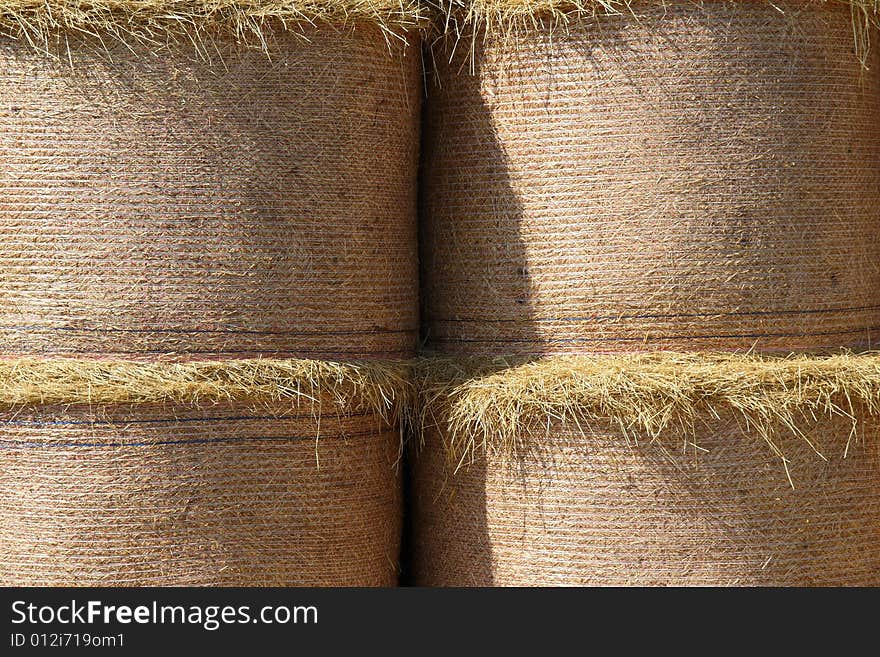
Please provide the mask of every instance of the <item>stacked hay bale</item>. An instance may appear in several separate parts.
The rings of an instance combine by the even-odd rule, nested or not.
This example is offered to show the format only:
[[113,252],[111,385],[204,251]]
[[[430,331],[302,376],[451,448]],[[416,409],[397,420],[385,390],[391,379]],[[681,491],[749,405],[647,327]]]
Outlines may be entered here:
[[415,576],[420,584],[880,584],[880,444],[870,416],[878,409],[878,358],[865,352],[880,325],[880,81],[876,6],[868,2],[752,1],[569,4],[473,0],[446,8],[456,29],[435,43],[423,150],[424,304],[428,345],[442,356],[427,362],[421,412],[425,441],[415,467]]
[[82,3],[53,0],[47,3],[11,2],[0,5],[0,43],[0,342],[3,359],[0,363],[0,580],[3,584],[218,585],[389,585],[396,582],[401,511],[397,414],[407,395],[406,370],[394,361],[412,356],[416,340],[415,177],[421,85],[417,29],[422,17],[414,3],[319,0],[301,5],[267,2]]

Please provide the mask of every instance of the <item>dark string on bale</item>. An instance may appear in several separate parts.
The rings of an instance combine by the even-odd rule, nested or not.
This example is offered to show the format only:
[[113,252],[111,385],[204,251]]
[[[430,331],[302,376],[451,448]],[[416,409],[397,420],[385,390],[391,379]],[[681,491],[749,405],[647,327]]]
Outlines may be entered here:
[[222,402],[194,409],[149,403],[108,407],[46,406],[0,411],[0,582],[6,585],[190,585],[194,586],[395,585],[400,536],[399,435],[376,417],[323,415],[318,421],[308,413],[290,413],[290,402],[281,401],[260,415],[250,412],[250,403]]

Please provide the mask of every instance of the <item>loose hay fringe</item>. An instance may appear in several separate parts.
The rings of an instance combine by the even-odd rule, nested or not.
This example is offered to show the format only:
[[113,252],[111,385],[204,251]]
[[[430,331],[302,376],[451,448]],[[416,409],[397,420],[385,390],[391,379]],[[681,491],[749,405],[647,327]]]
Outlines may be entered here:
[[296,33],[304,26],[322,23],[343,26],[365,23],[381,28],[389,41],[405,40],[404,32],[425,28],[429,23],[430,12],[421,0],[0,0],[0,34],[23,40],[44,50],[55,34],[84,33],[102,40],[108,36],[124,43],[143,42],[160,44],[180,38],[201,46],[219,31],[228,32],[243,43],[267,46],[267,26],[277,24]]
[[[668,6],[682,0],[426,0],[435,14],[433,41],[447,57],[457,48],[460,41],[466,41],[471,51],[470,64],[473,68],[473,54],[478,35],[505,38],[522,29],[538,29],[552,33],[557,30],[563,33],[582,20],[605,16],[631,15],[638,21],[640,6]],[[859,60],[865,65],[870,47],[870,27],[880,24],[880,0],[807,0],[816,5],[849,5],[851,9],[854,43]],[[769,0],[727,0],[731,2],[766,2],[783,14],[783,9]],[[450,36],[455,46],[451,49],[446,41]],[[693,5],[700,6],[705,0],[693,0]],[[720,0],[707,0],[711,3]]]
[[[266,26],[275,22],[295,31],[301,26],[322,23],[345,25],[367,23],[381,27],[389,40],[404,39],[403,33],[411,31],[430,31],[437,37],[447,35],[507,33],[519,27],[534,26],[550,29],[564,28],[584,18],[605,15],[637,14],[639,5],[654,4],[667,5],[676,0],[0,0],[0,34],[23,39],[36,46],[45,47],[51,35],[65,32],[84,33],[100,38],[108,34],[123,42],[142,41],[161,43],[173,37],[183,37],[196,43],[219,29],[230,31],[242,42],[256,42],[266,47]],[[867,25],[880,21],[880,0],[811,0],[816,3],[845,3],[852,7],[857,43],[867,39]]]
[[[694,446],[699,425],[717,422],[731,413],[767,441],[774,454],[786,461],[777,439],[782,431],[811,442],[804,428],[824,417],[842,417],[852,421],[851,441],[861,420],[880,414],[880,353],[772,356],[729,353],[691,354],[660,352],[651,354],[552,357],[531,361],[426,359],[417,367],[420,402],[418,416],[412,419],[422,433],[439,428],[456,468],[488,452],[511,458],[539,443],[555,423],[567,423],[581,429],[593,422],[609,423],[629,438],[661,440],[673,435]],[[811,444],[821,458],[820,446]]]
[[[452,28],[461,28],[465,26],[478,26],[492,33],[518,26],[544,27],[566,25],[584,18],[592,18],[598,15],[638,15],[639,6],[670,6],[683,0],[426,0],[442,18],[436,22],[445,32]],[[852,6],[854,12],[874,21],[880,12],[880,0],[806,0],[819,5],[846,4]],[[733,2],[771,1],[767,0],[727,0]],[[694,5],[699,6],[704,0],[693,0]],[[711,3],[719,0],[707,0]]]
[[166,362],[148,363],[125,361],[56,358],[0,360],[0,406],[9,409],[41,405],[117,405],[153,403],[196,406],[227,402],[270,404],[290,401],[294,406],[310,408],[318,417],[322,414],[344,415],[367,411],[375,413],[389,424],[394,424],[412,404],[411,365],[393,361],[346,363],[299,359],[251,359],[170,363]]
[[[823,418],[844,418],[852,423],[852,440],[861,421],[880,415],[880,352],[776,356],[754,354],[657,352],[652,354],[559,356],[532,360],[424,358],[414,365],[404,361],[369,361],[346,363],[299,359],[251,359],[171,363],[61,358],[0,360],[0,407],[10,410],[43,405],[99,405],[166,404],[195,406],[228,402],[271,404],[286,402],[311,409],[316,415],[374,412],[389,424],[400,422],[418,436],[439,428],[450,456],[459,466],[488,452],[513,457],[539,443],[557,422],[581,428],[596,422],[610,424],[631,439],[666,440],[670,435],[695,445],[699,426],[715,423],[732,414],[767,442],[774,454],[786,461],[778,440],[782,432],[810,442],[806,427]],[[821,457],[821,445],[812,446]]]

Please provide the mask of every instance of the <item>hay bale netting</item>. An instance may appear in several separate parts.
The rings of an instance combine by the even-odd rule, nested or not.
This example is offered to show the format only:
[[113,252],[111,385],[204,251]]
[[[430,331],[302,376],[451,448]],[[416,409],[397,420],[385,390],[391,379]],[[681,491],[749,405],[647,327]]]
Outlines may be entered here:
[[141,364],[132,361],[26,360],[0,362],[0,394],[5,407],[0,420],[0,578],[6,585],[391,585],[396,583],[401,504],[397,460],[401,441],[395,418],[406,392],[406,368],[387,364],[335,365],[313,361],[263,360]]
[[438,377],[436,362],[429,365],[433,383],[426,385],[424,443],[414,468],[414,578],[421,585],[880,585],[880,437],[875,419],[880,399],[880,360],[876,355],[764,360],[754,356],[679,356],[670,353],[640,357],[577,357],[542,360],[461,379]]
[[416,341],[416,275],[415,176],[421,87],[419,45],[394,40],[374,26],[324,26],[265,30],[268,53],[216,34],[199,49],[180,41],[165,45],[64,35],[57,59],[12,38],[0,39],[0,262],[4,292],[0,301],[0,340],[6,353],[149,356],[172,353],[248,356],[268,354],[315,358],[409,357]]
[[[864,44],[879,42],[872,9],[843,3],[699,2],[633,3],[615,16],[586,10],[552,14],[512,3],[470,3],[459,34],[436,42],[434,82],[429,91],[423,163],[423,301],[428,345],[444,355],[531,356],[538,368],[581,370],[565,354],[619,353],[587,378],[626,371],[626,351],[755,349],[783,353],[868,347],[880,313],[880,52]],[[485,396],[486,406],[461,405],[456,424],[444,419],[448,391],[432,393],[423,403],[425,445],[415,467],[415,571],[420,584],[662,583],[877,584],[880,571],[880,480],[875,431],[863,406],[801,404],[797,376],[788,392],[732,398],[655,431],[675,408],[676,393],[691,399],[678,364],[659,379],[642,414],[621,413],[633,400],[625,385],[609,406],[585,409],[571,388],[540,372],[526,379],[501,358],[492,383],[459,364],[466,389]],[[776,452],[748,418],[763,412],[776,419]],[[554,404],[546,414],[528,408],[528,393],[543,394]],[[834,372],[822,370],[823,381],[849,392]],[[478,409],[494,407],[506,412],[488,422]],[[731,377],[748,384],[755,372],[744,369]],[[462,460],[461,447],[475,444],[471,456]],[[528,430],[521,424],[531,415],[540,419]],[[495,397],[496,385],[517,395]]]
[[[474,355],[648,349],[773,349],[783,351],[868,344],[880,318],[880,65],[878,29],[864,27],[865,15],[844,2],[634,2],[615,16],[568,14],[568,21],[539,13],[492,22],[490,29],[439,40],[433,48],[434,73],[426,106],[422,193],[424,317],[429,345],[442,352]],[[475,0],[476,22],[493,17],[493,7],[516,9],[521,3]],[[875,47],[864,53],[862,29]]]
[[[401,519],[396,408],[404,389],[399,376],[364,403],[362,369],[341,376],[352,389],[338,387],[333,362],[372,361],[410,357],[416,341],[415,175],[421,86],[418,35],[413,31],[419,12],[400,3],[318,2],[292,9],[255,3],[121,5],[113,9],[60,2],[3,4],[0,46],[0,338],[5,374],[0,443],[0,581],[6,584],[395,584]],[[218,363],[208,394],[186,377],[164,388],[180,364],[207,359]],[[272,359],[282,370],[264,373],[268,359]],[[104,362],[112,371],[87,375]],[[95,386],[108,388],[101,400],[94,396]]]

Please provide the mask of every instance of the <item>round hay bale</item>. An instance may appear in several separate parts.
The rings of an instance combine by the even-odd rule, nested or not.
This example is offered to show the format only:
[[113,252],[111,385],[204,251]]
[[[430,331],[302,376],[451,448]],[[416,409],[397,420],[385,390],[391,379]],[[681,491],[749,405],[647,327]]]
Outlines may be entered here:
[[409,403],[407,366],[376,362],[344,365],[310,360],[220,360],[178,363],[63,359],[0,361],[0,581],[5,585],[393,585],[397,581],[401,520],[399,412]]
[[814,432],[839,439],[827,461],[817,456],[805,440],[787,450],[794,487],[761,438],[733,423],[700,433],[699,449],[629,443],[620,431],[607,427],[582,435],[576,425],[553,425],[539,452],[515,463],[492,454],[452,474],[445,445],[437,433],[430,433],[416,466],[414,576],[418,585],[469,586],[601,585],[876,586],[880,584],[880,439],[874,428],[842,458],[850,423],[841,419],[817,426]]
[[478,20],[435,44],[424,136],[422,177],[424,314],[429,347],[448,354],[532,354],[671,349],[757,349],[787,351],[869,345],[880,322],[880,52],[880,37],[864,11],[845,2],[678,2],[620,4],[618,15],[582,11],[567,21],[539,12],[540,5],[481,1],[466,4],[477,18],[521,10],[520,20],[490,24]]
[[169,354],[245,357],[264,355],[321,358],[410,357],[417,340],[416,167],[421,86],[418,44],[387,40],[378,27],[337,28],[325,25],[295,31],[265,30],[268,53],[220,36],[205,53],[182,41],[160,46],[65,35],[59,59],[10,38],[0,38],[0,226],[0,341],[6,354],[118,355],[147,359]]
[[395,465],[399,450],[399,432],[369,412],[347,418],[323,417],[318,431],[313,413],[279,405],[258,409],[242,404],[223,404],[173,412],[165,406],[112,407],[101,412],[85,407],[46,407],[26,412],[4,413],[0,422],[0,580],[5,586],[392,586],[397,583],[401,514],[399,473]]
[[775,362],[723,356],[708,360],[693,355],[684,360],[628,361],[613,355],[592,363],[549,359],[426,389],[424,443],[413,464],[413,569],[415,583],[428,586],[659,585],[880,586],[880,439],[876,422],[880,367],[877,356],[844,355],[827,361],[804,358]]
[[261,15],[261,3],[194,5],[196,29],[209,14],[233,11],[228,24],[177,36],[160,17],[152,23],[139,13],[142,3],[120,4],[134,12],[132,20],[88,14],[88,8],[57,0],[44,51],[22,38],[0,37],[0,342],[4,353],[0,421],[0,581],[8,585],[393,585],[397,578],[400,527],[399,428],[390,407],[404,394],[397,378],[385,381],[363,402],[364,372],[316,359],[340,361],[408,358],[417,338],[416,171],[421,83],[418,38],[375,20],[329,23],[322,18],[348,17],[345,0],[315,3],[314,26],[290,15],[306,6]]

